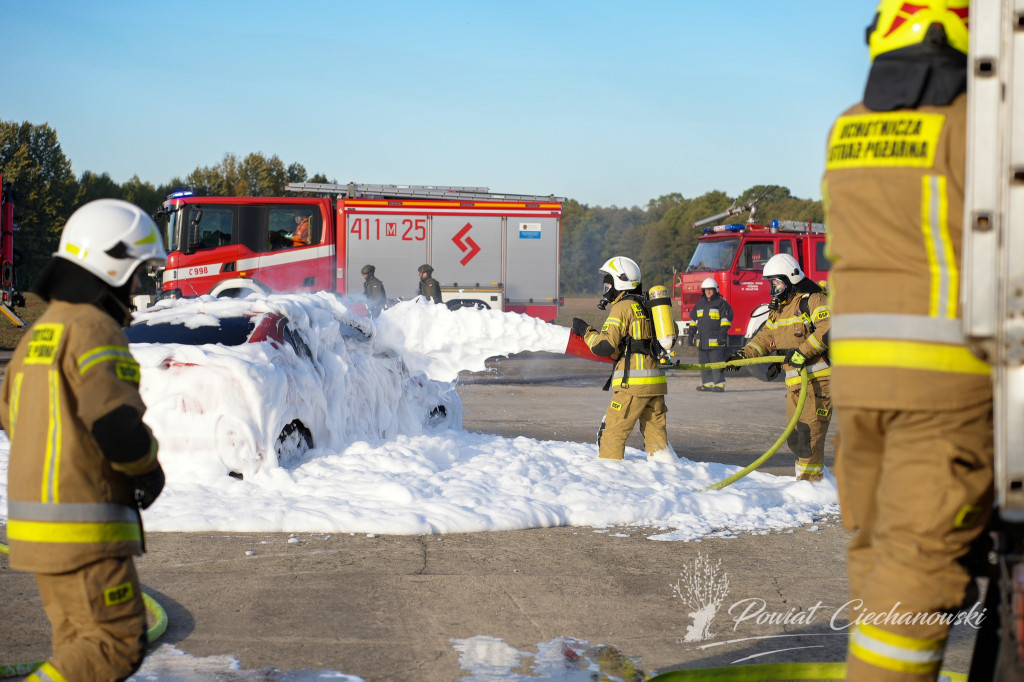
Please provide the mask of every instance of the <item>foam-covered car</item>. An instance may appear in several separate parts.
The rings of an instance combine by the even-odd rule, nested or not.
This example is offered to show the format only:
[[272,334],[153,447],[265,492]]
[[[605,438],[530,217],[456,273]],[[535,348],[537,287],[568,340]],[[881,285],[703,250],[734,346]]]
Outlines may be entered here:
[[146,420],[159,440],[163,465],[187,476],[189,468],[218,467],[236,477],[246,477],[276,467],[299,466],[312,448],[332,448],[339,451],[356,440],[378,441],[439,426],[461,427],[461,406],[452,385],[411,375],[400,356],[375,344],[372,323],[353,314],[330,296],[302,295],[226,299],[204,298],[191,301],[167,301],[137,315],[126,333],[142,370],[140,390],[147,407]]

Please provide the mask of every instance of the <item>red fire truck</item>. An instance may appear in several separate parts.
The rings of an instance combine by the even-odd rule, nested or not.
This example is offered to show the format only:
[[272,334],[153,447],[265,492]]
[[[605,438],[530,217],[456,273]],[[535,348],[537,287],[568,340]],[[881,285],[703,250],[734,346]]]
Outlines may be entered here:
[[[827,280],[829,263],[825,255],[825,226],[819,223],[771,220],[767,225],[756,223],[757,205],[756,200],[694,223],[694,229],[706,226],[688,267],[674,276],[672,293],[673,303],[680,305],[680,333],[684,332],[690,322],[689,311],[702,295],[701,284],[709,276],[717,281],[720,291],[734,310],[733,323],[728,333],[729,347],[741,346],[760,325],[767,313],[767,304],[771,298],[768,283],[761,277],[765,262],[775,254],[788,253],[797,259],[807,276],[823,285]],[[751,213],[746,223],[709,225],[746,211]]]
[[17,289],[16,270],[22,254],[14,245],[15,224],[14,219],[14,188],[8,183],[4,183],[0,172],[0,312],[13,324],[18,327],[25,327],[25,321],[14,311],[13,307],[25,307],[24,295]]
[[206,294],[236,296],[258,291],[284,293],[326,290],[359,297],[362,293],[361,267],[372,263],[390,298],[411,298],[417,294],[419,265],[431,264],[448,307],[474,305],[524,313],[549,321],[556,317],[559,304],[559,233],[562,198],[490,193],[486,188],[305,183],[292,183],[285,188],[290,192],[317,194],[309,197],[198,197],[186,192],[172,194],[156,213],[167,218],[165,237],[170,257],[162,276],[162,297],[188,297]]

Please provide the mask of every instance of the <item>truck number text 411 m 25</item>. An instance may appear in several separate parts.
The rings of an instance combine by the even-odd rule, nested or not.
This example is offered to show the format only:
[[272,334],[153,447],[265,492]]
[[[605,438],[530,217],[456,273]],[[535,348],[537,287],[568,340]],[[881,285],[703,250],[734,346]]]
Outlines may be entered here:
[[426,236],[426,218],[404,219],[399,222],[383,221],[379,218],[356,218],[351,222],[350,233],[354,239],[379,240],[383,238],[397,238],[401,229],[401,241],[424,241]]

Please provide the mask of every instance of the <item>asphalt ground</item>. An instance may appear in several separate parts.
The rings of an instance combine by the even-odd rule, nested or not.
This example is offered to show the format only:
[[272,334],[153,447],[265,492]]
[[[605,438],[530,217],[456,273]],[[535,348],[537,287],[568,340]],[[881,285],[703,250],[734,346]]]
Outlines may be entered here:
[[[168,611],[169,627],[161,640],[194,657],[229,655],[239,660],[242,671],[221,679],[275,679],[271,670],[327,669],[374,680],[460,680],[471,675],[463,639],[486,637],[522,652],[518,665],[491,661],[495,679],[529,679],[547,644],[560,638],[566,676],[590,665],[614,680],[679,667],[704,667],[748,663],[842,661],[846,645],[845,529],[831,516],[803,527],[760,535],[723,533],[693,543],[652,541],[653,529],[626,527],[603,529],[568,527],[440,536],[291,535],[274,533],[148,533],[148,553],[137,560],[144,587]],[[492,363],[491,372],[463,376],[464,428],[469,431],[552,440],[592,442],[609,396],[600,390],[608,367],[578,359],[528,354]],[[677,452],[693,460],[748,464],[777,438],[785,423],[784,385],[759,381],[744,372],[728,375],[726,393],[696,393],[697,373],[674,372],[669,380],[669,438]],[[39,660],[49,654],[49,629],[31,576],[10,570],[5,557],[0,560],[0,664]],[[964,625],[955,629],[943,668],[967,671],[975,630]],[[792,476],[793,457],[785,448],[761,470]],[[720,604],[700,633],[695,591]],[[825,466],[832,467],[833,449],[830,441]],[[628,444],[641,446],[636,433]]]

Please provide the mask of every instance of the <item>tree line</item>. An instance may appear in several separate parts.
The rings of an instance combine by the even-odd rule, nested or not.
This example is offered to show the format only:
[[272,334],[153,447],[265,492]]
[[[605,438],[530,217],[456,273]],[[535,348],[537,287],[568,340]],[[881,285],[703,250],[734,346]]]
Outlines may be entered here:
[[[72,212],[86,202],[100,198],[121,198],[153,212],[172,191],[186,186],[202,196],[283,196],[289,182],[337,182],[320,173],[310,176],[301,163],[285,164],[276,154],[268,157],[258,151],[241,158],[229,152],[215,165],[197,167],[187,175],[157,186],[136,176],[119,184],[107,174],[87,170],[77,177],[59,144],[57,133],[49,125],[0,121],[0,171],[17,192],[16,219],[20,227],[15,242],[25,258],[18,271],[19,285],[27,289],[56,246],[64,224]],[[649,201],[646,206],[628,208],[591,206],[569,199],[562,207],[560,285],[563,295],[599,293],[602,281],[596,269],[611,256],[625,255],[637,261],[644,274],[644,285],[670,284],[674,271],[686,269],[701,232],[691,227],[693,222],[758,198],[760,218],[822,222],[824,212],[820,201],[793,197],[786,187],[757,184],[735,198],[716,190],[691,199],[674,192]],[[731,220],[742,223],[746,216],[738,215]]]

